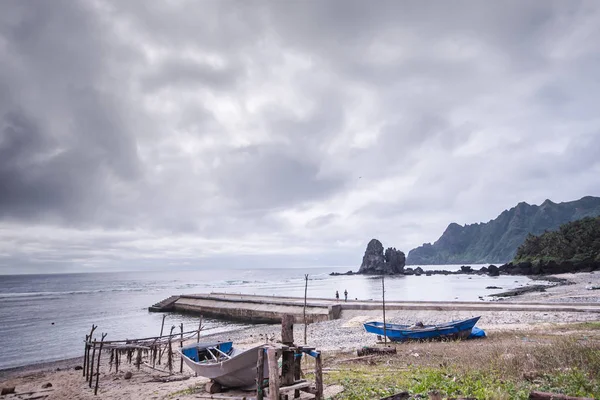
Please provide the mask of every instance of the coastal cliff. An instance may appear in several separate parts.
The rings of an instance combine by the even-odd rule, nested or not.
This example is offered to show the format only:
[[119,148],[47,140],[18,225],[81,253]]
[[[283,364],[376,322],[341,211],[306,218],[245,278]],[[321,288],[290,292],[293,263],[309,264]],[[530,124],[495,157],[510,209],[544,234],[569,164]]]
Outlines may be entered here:
[[549,200],[544,201],[540,206],[527,204],[523,202],[512,208],[501,213],[497,218],[486,223],[479,223],[462,226],[452,222],[439,239],[433,244],[427,243],[410,251],[406,260],[406,265],[506,263],[512,260],[515,256],[518,248],[525,240],[529,234],[539,235],[547,231],[556,231],[562,224],[588,217],[595,217],[600,215],[600,198],[588,196],[579,200],[557,204]]

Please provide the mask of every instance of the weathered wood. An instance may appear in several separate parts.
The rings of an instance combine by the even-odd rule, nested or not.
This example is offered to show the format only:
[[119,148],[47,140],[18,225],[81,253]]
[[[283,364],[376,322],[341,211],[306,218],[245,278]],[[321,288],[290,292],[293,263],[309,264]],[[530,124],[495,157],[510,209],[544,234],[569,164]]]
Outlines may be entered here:
[[[179,345],[180,350],[180,352],[183,346],[183,323],[181,323],[180,326],[181,337],[180,346]],[[183,356],[180,356],[180,371],[178,372],[182,373],[183,371]]]
[[305,274],[305,283],[304,304],[303,313],[304,321],[303,319],[304,325],[304,345],[308,344],[307,343],[307,320],[306,316],[307,298],[307,287],[309,274]]
[[384,341],[387,346],[386,320],[386,316],[385,309],[386,309],[385,304],[385,275],[382,275],[382,296],[383,316],[383,325]]
[[278,363],[278,350],[274,348],[267,348],[267,355],[269,370],[269,400],[279,400],[279,393],[280,381]]
[[256,381],[257,395],[257,400],[264,400],[264,388],[263,384],[264,380],[264,358],[265,352],[263,347],[258,348],[257,371]]
[[205,390],[206,392],[211,394],[220,393],[222,389],[221,385],[220,384],[216,382],[211,380],[205,384]]
[[[294,352],[288,348],[282,352],[281,383],[283,385],[291,385],[294,381]],[[293,315],[286,314],[282,318],[282,332],[281,336],[284,347],[289,346],[294,346],[293,324],[294,320]]]
[[389,347],[364,347],[360,349],[357,350],[357,356],[361,357],[362,356],[370,355],[375,354],[380,354],[386,355],[397,354],[397,350],[396,347],[392,347],[388,346]]
[[202,330],[203,317],[204,316],[200,315],[198,331],[197,338],[197,343],[199,343],[200,339],[201,330]]
[[88,377],[89,379],[90,365],[89,367],[90,359],[89,355],[90,351],[90,346],[93,336],[94,331],[98,327],[93,324],[92,323],[92,327],[89,336],[88,334],[88,338],[86,341],[87,345],[86,346],[87,354],[85,358],[86,359],[86,363],[84,366],[84,375],[87,381]]
[[96,371],[96,379],[94,391],[94,395],[97,395],[98,387],[99,383],[100,369],[100,360],[102,352],[103,342],[105,338],[107,335],[106,333],[102,333],[100,345],[98,355]]
[[323,400],[323,386],[322,363],[322,357],[320,351],[315,358],[315,381],[316,387],[315,400]]
[[301,380],[303,381],[296,382],[291,385],[287,386],[281,386],[280,388],[280,392],[294,391],[309,387],[313,384],[312,383],[305,380]]
[[530,400],[593,400],[592,398],[576,397],[569,396],[561,394],[549,393],[547,392],[531,391],[529,397]]
[[282,344],[290,346],[294,346],[294,337],[293,333],[294,315],[287,314],[282,317],[282,335],[281,333],[282,340]]
[[89,375],[88,379],[89,383],[89,388],[93,387],[92,386],[93,372],[94,367],[94,363],[96,348],[96,342],[95,339],[92,343],[92,348],[93,346],[91,360],[88,373]]
[[[294,381],[299,381],[301,377],[301,367],[302,353],[298,351],[295,352],[294,365]],[[295,389],[294,394],[294,398],[296,398],[300,397],[300,391]]]
[[88,345],[89,335],[86,334],[85,338],[84,353],[83,367],[82,369],[83,375],[85,378],[86,374],[87,363],[88,349]]
[[[150,380],[145,381],[142,383],[155,383],[157,382],[162,383],[166,383],[182,381],[188,380],[192,377],[190,376],[176,376],[174,377],[170,375],[169,376],[163,377],[156,377]],[[160,371],[163,372],[165,371]]]

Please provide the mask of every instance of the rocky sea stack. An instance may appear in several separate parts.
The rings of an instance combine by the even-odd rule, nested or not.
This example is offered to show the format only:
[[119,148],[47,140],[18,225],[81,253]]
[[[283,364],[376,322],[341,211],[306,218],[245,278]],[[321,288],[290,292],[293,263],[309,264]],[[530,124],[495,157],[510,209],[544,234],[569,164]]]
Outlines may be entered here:
[[386,249],[385,252],[382,244],[378,239],[373,239],[368,243],[361,266],[358,272],[360,274],[389,275],[404,273],[405,259],[406,261],[405,254],[401,251],[391,247]]

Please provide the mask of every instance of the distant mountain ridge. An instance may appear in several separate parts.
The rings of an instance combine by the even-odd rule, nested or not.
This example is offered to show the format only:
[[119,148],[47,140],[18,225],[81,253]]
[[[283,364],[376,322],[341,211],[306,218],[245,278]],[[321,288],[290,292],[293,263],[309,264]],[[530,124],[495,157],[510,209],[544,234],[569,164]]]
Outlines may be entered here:
[[512,208],[501,213],[497,218],[486,223],[478,223],[462,226],[452,222],[439,239],[434,244],[426,243],[410,251],[406,261],[406,265],[459,264],[495,263],[503,263],[511,261],[515,256],[517,249],[525,240],[528,234],[539,235],[547,231],[556,231],[562,224],[588,217],[595,217],[600,215],[600,197],[585,196],[579,200],[560,203],[555,203],[546,199],[540,206],[532,205],[522,202]]

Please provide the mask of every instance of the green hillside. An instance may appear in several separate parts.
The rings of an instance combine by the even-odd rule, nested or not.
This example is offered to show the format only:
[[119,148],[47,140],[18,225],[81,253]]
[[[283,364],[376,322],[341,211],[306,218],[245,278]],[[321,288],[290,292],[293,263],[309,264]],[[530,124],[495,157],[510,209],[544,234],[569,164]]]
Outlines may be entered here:
[[433,244],[427,243],[410,251],[407,257],[406,265],[450,264],[503,263],[511,261],[515,256],[518,248],[530,234],[539,235],[547,231],[555,231],[563,224],[584,218],[600,216],[600,198],[588,196],[576,201],[557,203],[548,200],[544,201],[540,206],[527,204],[523,202],[512,208],[501,213],[497,218],[486,223],[479,223],[462,226],[452,222],[439,239]]

